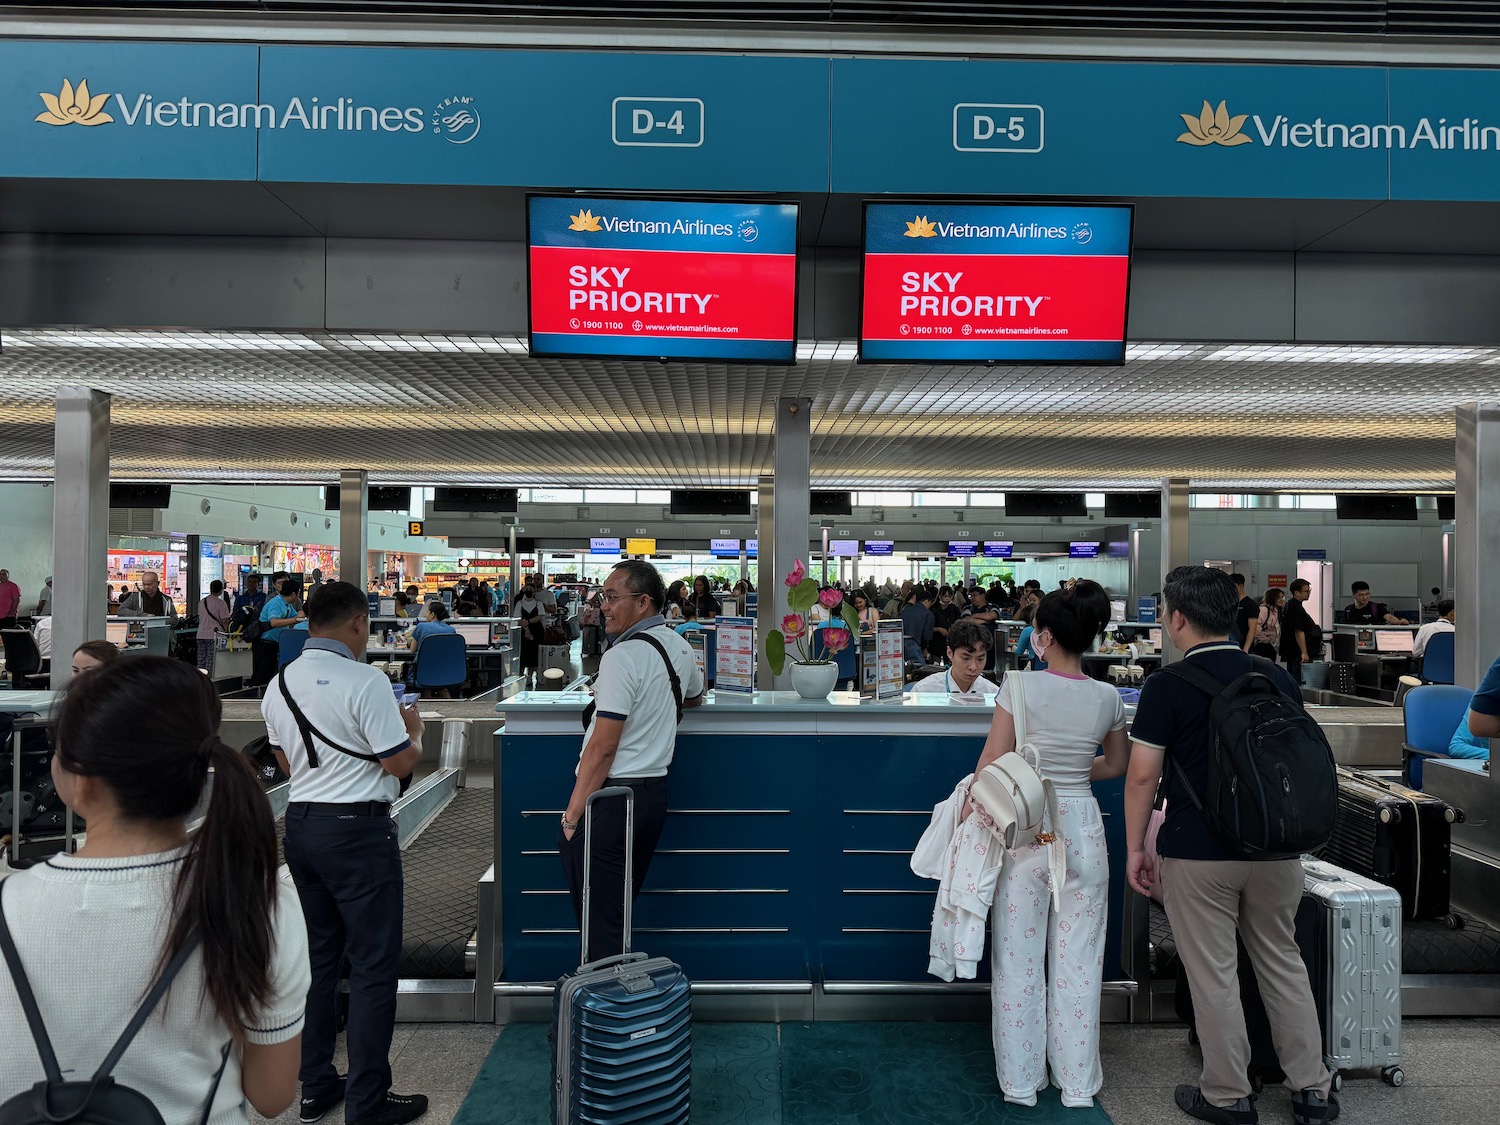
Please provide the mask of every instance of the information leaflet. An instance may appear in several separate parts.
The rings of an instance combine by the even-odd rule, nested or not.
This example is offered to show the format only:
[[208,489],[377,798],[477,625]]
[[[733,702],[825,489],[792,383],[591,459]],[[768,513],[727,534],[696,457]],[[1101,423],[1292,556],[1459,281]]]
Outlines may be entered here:
[[904,642],[902,624],[899,620],[887,621],[877,621],[877,699],[881,701],[898,700],[902,697],[904,685]]
[[861,633],[859,640],[859,678],[861,699],[874,701],[878,699],[878,672],[879,668],[877,638],[874,632]]
[[528,198],[530,344],[532,355],[639,356],[658,358],[793,363],[795,349],[797,204],[540,196]]
[[699,675],[706,688],[708,684],[706,649],[707,640],[705,632],[701,629],[689,630],[684,636],[690,646],[698,669]]
[[860,360],[870,362],[1014,362],[1123,363],[1133,210],[1124,205],[881,203],[865,205]]
[[717,672],[715,690],[719,692],[753,693],[755,689],[756,667],[755,618],[722,616],[717,619]]

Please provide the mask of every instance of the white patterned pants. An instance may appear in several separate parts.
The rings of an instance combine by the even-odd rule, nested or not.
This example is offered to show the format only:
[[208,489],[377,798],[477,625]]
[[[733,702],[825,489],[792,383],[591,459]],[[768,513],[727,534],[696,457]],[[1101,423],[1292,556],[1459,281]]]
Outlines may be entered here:
[[1107,909],[1108,866],[1101,814],[1093,796],[1059,797],[1060,828],[1068,851],[1061,910],[1052,912],[1048,883],[1048,848],[1032,844],[1008,852],[999,879],[991,918],[992,1022],[997,1075],[1004,1094],[1027,1105],[1048,1083],[1048,1063],[1066,1106],[1088,1106],[1102,1085],[1099,1020]]

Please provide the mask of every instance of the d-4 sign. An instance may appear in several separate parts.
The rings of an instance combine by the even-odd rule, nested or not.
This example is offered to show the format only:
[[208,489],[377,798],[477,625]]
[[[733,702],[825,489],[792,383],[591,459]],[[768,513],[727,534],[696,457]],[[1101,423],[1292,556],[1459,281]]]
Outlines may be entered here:
[[698,147],[704,143],[704,102],[695,98],[635,97],[616,97],[612,103],[613,143],[622,147]]

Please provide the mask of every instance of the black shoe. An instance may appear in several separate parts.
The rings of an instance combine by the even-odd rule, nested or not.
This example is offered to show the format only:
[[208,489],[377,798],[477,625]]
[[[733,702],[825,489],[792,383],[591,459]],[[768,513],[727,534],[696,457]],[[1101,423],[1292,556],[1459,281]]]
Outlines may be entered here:
[[1326,1100],[1314,1090],[1303,1090],[1292,1095],[1293,1122],[1297,1125],[1322,1125],[1337,1118],[1340,1113],[1340,1103],[1337,1095],[1330,1093]]
[[321,1120],[326,1113],[344,1100],[346,1091],[347,1079],[344,1075],[336,1078],[336,1086],[324,1095],[312,1097],[304,1096],[300,1104],[300,1121],[308,1125]]
[[429,1104],[428,1097],[421,1095],[398,1095],[388,1092],[383,1103],[374,1113],[354,1121],[348,1121],[346,1125],[405,1125],[419,1118],[427,1112]]
[[1251,1099],[1246,1097],[1227,1107],[1214,1106],[1203,1098],[1200,1087],[1184,1084],[1176,1087],[1175,1100],[1178,1107],[1195,1118],[1224,1125],[1257,1125],[1258,1113]]

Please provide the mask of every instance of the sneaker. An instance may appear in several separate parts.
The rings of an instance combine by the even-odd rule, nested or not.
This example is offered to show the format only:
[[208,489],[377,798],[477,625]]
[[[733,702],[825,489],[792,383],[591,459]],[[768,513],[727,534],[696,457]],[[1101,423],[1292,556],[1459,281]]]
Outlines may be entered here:
[[1198,1085],[1178,1085],[1175,1092],[1175,1102],[1184,1112],[1198,1119],[1223,1125],[1257,1125],[1258,1113],[1251,1099],[1245,1096],[1229,1107],[1220,1107],[1206,1102]]
[[300,1121],[306,1125],[320,1121],[326,1113],[344,1100],[346,1091],[347,1080],[346,1076],[338,1076],[334,1088],[322,1096],[304,1096],[300,1103]]
[[423,1095],[399,1095],[388,1092],[382,1105],[371,1114],[356,1121],[349,1121],[346,1125],[405,1125],[419,1118],[428,1111],[429,1099]]
[[1325,1098],[1314,1090],[1306,1090],[1295,1093],[1292,1097],[1293,1120],[1296,1125],[1322,1125],[1337,1118],[1340,1113],[1340,1103],[1336,1094],[1331,1093]]

